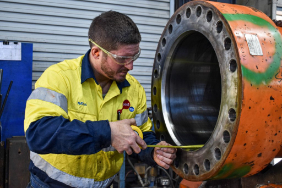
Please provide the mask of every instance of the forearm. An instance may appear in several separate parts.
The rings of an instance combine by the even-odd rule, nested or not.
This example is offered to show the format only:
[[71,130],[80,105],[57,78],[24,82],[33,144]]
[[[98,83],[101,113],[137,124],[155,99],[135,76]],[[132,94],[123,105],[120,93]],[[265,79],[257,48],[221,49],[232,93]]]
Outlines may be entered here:
[[28,143],[30,150],[40,154],[46,154],[50,153],[63,154],[79,155],[84,154],[93,154],[98,152],[102,149],[110,146],[111,140],[111,132],[110,127],[108,121],[87,121],[84,123],[78,120],[70,121],[61,116],[57,117],[47,116],[30,124],[30,125],[26,132],[27,143]]

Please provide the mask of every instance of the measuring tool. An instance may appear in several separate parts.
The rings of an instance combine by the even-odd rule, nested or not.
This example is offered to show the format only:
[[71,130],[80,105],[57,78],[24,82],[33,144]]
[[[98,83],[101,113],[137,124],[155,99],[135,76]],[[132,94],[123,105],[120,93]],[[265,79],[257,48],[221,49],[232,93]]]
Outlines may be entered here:
[[[179,148],[187,150],[196,150],[201,148],[205,145],[196,145],[180,146],[176,146],[160,145],[147,145],[147,147],[152,147],[167,148]],[[137,134],[143,139],[143,134],[141,130],[142,129],[140,129],[136,126],[132,125],[131,127],[136,133]]]

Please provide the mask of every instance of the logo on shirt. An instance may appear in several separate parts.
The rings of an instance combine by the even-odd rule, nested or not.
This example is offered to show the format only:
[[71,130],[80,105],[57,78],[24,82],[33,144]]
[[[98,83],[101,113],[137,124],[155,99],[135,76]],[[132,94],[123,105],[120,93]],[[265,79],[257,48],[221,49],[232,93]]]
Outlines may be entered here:
[[117,113],[121,114],[123,109],[130,109],[131,107],[130,106],[130,102],[128,100],[124,100],[123,102],[123,106],[121,110],[120,108],[117,112]]
[[134,111],[134,107],[130,107],[129,110],[131,112],[133,112]]
[[78,102],[78,106],[79,105],[87,106],[87,104],[83,102]]

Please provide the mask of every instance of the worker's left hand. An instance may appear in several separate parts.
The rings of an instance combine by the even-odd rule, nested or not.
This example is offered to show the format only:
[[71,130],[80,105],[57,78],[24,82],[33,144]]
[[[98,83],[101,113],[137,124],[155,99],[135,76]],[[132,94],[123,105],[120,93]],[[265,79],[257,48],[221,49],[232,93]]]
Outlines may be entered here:
[[[154,152],[153,157],[155,162],[160,166],[166,169],[168,169],[173,162],[176,157],[176,151],[178,151],[174,148],[160,148],[156,147],[155,149],[154,147]],[[171,145],[164,141],[161,141],[161,142],[156,145]]]

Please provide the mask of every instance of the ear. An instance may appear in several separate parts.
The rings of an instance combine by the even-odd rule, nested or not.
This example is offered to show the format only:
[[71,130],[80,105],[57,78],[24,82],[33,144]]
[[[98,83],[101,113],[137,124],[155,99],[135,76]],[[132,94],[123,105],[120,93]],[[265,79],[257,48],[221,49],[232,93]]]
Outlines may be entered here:
[[91,48],[91,54],[95,59],[99,59],[100,55],[100,49],[97,47],[95,46]]

